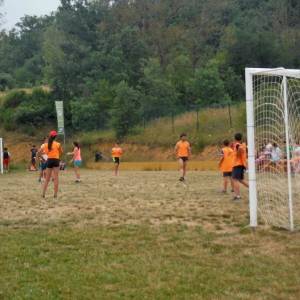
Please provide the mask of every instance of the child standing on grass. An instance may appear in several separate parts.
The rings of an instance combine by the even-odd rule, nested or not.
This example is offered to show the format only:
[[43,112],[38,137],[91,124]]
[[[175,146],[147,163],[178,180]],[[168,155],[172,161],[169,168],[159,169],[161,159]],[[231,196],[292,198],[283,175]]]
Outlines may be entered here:
[[112,149],[112,157],[114,164],[114,175],[117,176],[118,176],[119,172],[120,160],[123,154],[123,150],[122,149],[117,142]]
[[230,181],[232,189],[232,193],[234,191],[234,187],[232,177],[233,162],[234,156],[234,152],[230,146],[230,142],[226,139],[223,143],[223,146],[221,154],[221,159],[219,163],[219,168],[220,170],[223,174],[223,188],[222,192],[225,193],[227,192],[228,181]]
[[235,192],[234,200],[239,200],[241,199],[240,192],[240,184],[241,184],[248,188],[248,184],[244,179],[244,173],[246,169],[247,165],[247,151],[246,144],[242,142],[242,134],[240,133],[236,133],[238,134],[235,134],[234,154],[233,167],[232,176],[234,183],[234,194]]
[[3,151],[3,165],[4,171],[9,172],[10,166],[10,162],[11,156],[8,150],[8,148],[4,148]]
[[78,142],[74,141],[73,144],[74,147],[73,152],[70,152],[66,154],[69,155],[73,156],[72,160],[74,164],[74,170],[76,179],[75,181],[76,183],[80,183],[81,181],[79,170],[82,164],[82,162],[81,151],[80,146]]
[[180,136],[180,140],[176,143],[175,150],[175,154],[179,161],[181,173],[181,176],[179,180],[183,182],[185,179],[187,167],[187,162],[191,154],[191,148],[190,144],[187,140],[187,134],[183,133]]

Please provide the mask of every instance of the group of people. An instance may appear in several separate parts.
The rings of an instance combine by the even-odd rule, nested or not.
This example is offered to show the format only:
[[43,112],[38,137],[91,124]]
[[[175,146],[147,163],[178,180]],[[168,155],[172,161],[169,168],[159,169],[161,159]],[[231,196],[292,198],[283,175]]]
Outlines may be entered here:
[[[224,141],[221,155],[221,159],[219,163],[219,167],[223,175],[223,188],[222,192],[226,194],[229,182],[231,183],[232,192],[234,193],[234,200],[238,200],[241,198],[240,191],[240,184],[248,188],[248,184],[244,178],[244,174],[247,167],[247,149],[246,144],[242,142],[242,134],[238,133],[234,136],[234,141],[235,142],[231,143],[227,140]],[[191,154],[191,146],[187,139],[187,135],[184,133],[180,135],[180,140],[176,143],[175,150],[175,154],[179,161],[181,173],[180,181],[185,181],[186,172],[187,168],[187,163]]]
[[[259,172],[266,171],[281,171],[285,172],[288,164],[288,158],[286,146],[282,150],[276,142],[271,143],[266,141],[257,154],[256,163],[256,167]],[[293,174],[300,173],[300,147],[299,143],[295,143],[289,146],[289,163]]]
[[[49,183],[52,178],[54,185],[54,198],[57,198],[58,190],[59,179],[60,161],[63,151],[62,147],[60,143],[56,141],[57,135],[57,131],[51,131],[48,137],[44,142],[37,153],[37,157],[41,157],[42,161],[42,170],[40,176],[40,181],[44,176],[44,183],[43,188],[42,197],[45,198]],[[80,184],[81,179],[79,170],[82,164],[81,148],[78,142],[74,141],[73,144],[73,151],[66,154],[72,157],[71,163],[72,162],[74,166],[75,178],[76,178],[75,182]],[[114,174],[117,176],[119,172],[120,161],[123,151],[121,147],[116,143],[112,150],[112,156],[115,166],[114,170]]]
[[[240,199],[240,184],[248,187],[247,183],[244,179],[244,174],[247,164],[247,151],[246,144],[242,142],[242,134],[237,133],[232,144],[227,140],[223,141],[222,156],[219,165],[224,177],[222,193],[226,193],[230,182],[233,194],[234,192],[234,200]],[[37,168],[36,163],[38,159],[40,162],[40,170],[39,181],[43,183],[43,187],[42,196],[45,197],[51,179],[54,184],[54,198],[56,198],[58,193],[59,177],[59,172],[62,164],[61,160],[63,153],[63,149],[60,143],[56,140],[58,135],[56,131],[51,131],[48,137],[44,141],[38,150],[34,145],[31,150],[31,162],[30,169]],[[185,182],[187,170],[187,165],[192,152],[190,143],[187,138],[187,134],[182,133],[178,142],[176,143],[174,151],[180,165],[180,181]],[[72,157],[71,163],[73,163],[76,183],[80,183],[81,179],[79,170],[82,164],[81,149],[79,143],[75,141],[73,144],[73,151],[66,154]],[[120,162],[123,154],[123,150],[117,142],[112,149],[111,154],[114,164],[114,175],[118,177]],[[9,169],[10,154],[7,148],[4,148],[3,162],[6,169]]]
[[234,200],[238,200],[241,198],[240,193],[240,184],[248,188],[248,184],[243,177],[247,167],[247,148],[246,144],[242,142],[242,134],[238,133],[234,137],[234,142],[232,143],[228,140],[224,140],[219,164],[219,168],[223,175],[223,188],[222,192],[226,194],[229,182],[231,183],[231,190],[234,194]]

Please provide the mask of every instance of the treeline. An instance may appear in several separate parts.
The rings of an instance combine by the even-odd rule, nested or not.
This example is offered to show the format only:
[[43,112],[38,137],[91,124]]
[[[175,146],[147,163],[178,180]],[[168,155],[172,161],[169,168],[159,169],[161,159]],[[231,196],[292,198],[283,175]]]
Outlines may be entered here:
[[[88,130],[114,128],[119,138],[126,135],[133,127],[155,118],[210,105],[226,105],[242,100],[244,96],[243,72],[246,66],[259,67],[275,67],[279,66],[300,68],[300,2],[296,0],[114,0],[61,0],[61,5],[53,15],[43,17],[25,16],[11,32],[1,31],[0,36],[0,89],[4,90],[19,87],[33,87],[48,84],[51,88],[51,92],[37,90],[31,95],[22,94],[22,101],[11,101],[19,97],[15,92],[6,99],[0,113],[2,122],[8,127],[16,127],[21,124],[38,125],[53,118],[54,100],[65,100],[67,125],[75,130]],[[38,94],[42,100],[37,101]]]

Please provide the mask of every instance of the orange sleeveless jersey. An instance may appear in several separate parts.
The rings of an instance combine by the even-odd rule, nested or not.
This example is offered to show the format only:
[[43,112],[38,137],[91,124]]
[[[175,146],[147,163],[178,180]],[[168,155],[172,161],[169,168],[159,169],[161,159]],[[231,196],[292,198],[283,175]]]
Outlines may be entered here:
[[[242,166],[247,167],[247,148],[245,143],[241,144],[240,143],[236,143],[234,146],[234,162],[233,166],[235,167],[238,166]],[[238,149],[240,149],[242,150],[239,156],[238,155]]]
[[182,140],[178,141],[176,145],[177,149],[177,156],[180,157],[189,157],[189,153],[190,143],[187,141],[180,141]]
[[59,159],[60,157],[60,152],[61,146],[59,142],[54,141],[52,145],[52,149],[49,151],[48,147],[48,143],[43,144],[42,147],[43,152],[47,155],[49,159]]
[[120,158],[122,156],[123,152],[123,150],[119,147],[116,147],[112,148],[112,157]]
[[222,150],[223,156],[223,160],[220,166],[220,171],[223,172],[232,172],[234,161],[234,151],[229,147],[224,147]]

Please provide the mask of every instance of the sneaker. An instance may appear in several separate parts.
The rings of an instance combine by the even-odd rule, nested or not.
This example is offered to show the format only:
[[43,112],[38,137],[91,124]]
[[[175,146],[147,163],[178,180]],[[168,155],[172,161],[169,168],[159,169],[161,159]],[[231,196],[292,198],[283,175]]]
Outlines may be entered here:
[[76,179],[75,182],[76,183],[80,183],[82,181],[80,179]]
[[235,196],[233,199],[233,201],[237,201],[241,200],[241,197],[239,196]]
[[179,181],[183,182],[184,181],[185,181],[184,177],[180,177]]

